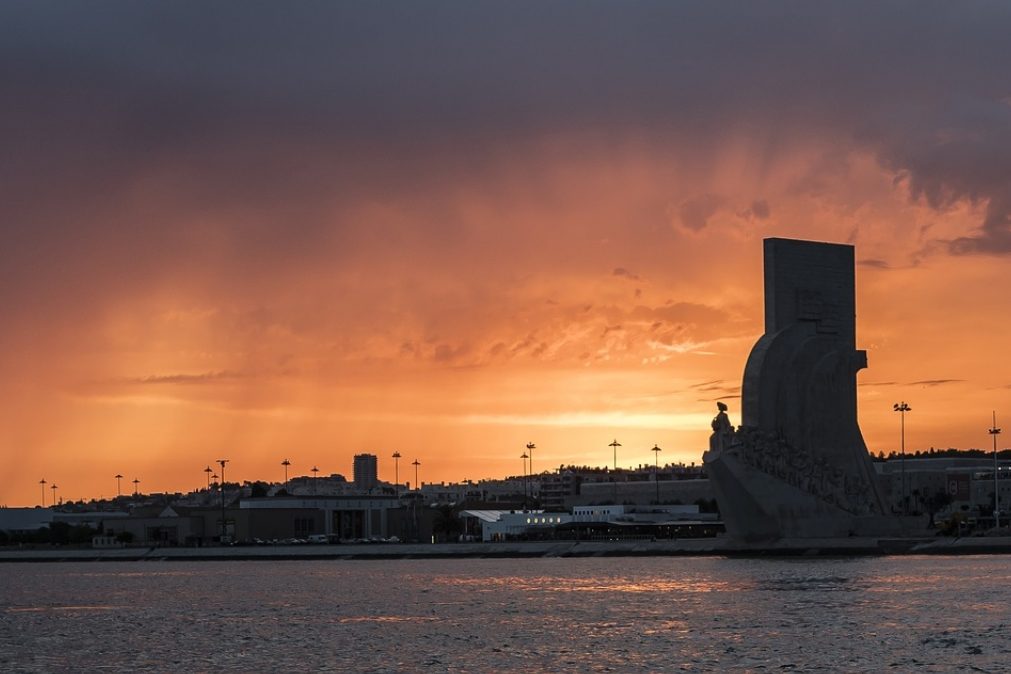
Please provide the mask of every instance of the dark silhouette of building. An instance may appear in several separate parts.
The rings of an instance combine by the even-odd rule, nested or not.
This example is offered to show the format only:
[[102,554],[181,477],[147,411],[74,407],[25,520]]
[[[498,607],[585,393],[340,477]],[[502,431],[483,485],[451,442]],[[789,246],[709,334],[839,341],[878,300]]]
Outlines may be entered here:
[[377,457],[372,454],[363,454],[355,455],[353,461],[353,481],[356,488],[360,490],[368,490],[373,488],[378,485],[377,462]]

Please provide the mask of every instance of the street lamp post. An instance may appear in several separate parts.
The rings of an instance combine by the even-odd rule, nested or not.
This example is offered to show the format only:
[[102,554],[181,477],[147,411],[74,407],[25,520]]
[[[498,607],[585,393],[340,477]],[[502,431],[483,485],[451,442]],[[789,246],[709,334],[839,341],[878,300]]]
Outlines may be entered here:
[[613,465],[614,473],[612,473],[612,479],[615,505],[617,505],[618,496],[617,479],[616,473],[617,467],[617,461],[616,456],[618,447],[623,446],[615,439],[609,445],[613,450]]
[[140,482],[140,480],[136,478],[131,482],[134,484],[134,490],[135,488],[134,495],[135,497],[138,496],[138,486]]
[[57,504],[56,498],[56,494],[58,487],[55,483],[53,483],[50,488],[51,488],[53,494],[52,503],[52,504],[54,508]]
[[45,496],[46,490],[45,492],[47,482],[44,478],[39,481],[40,486],[41,484],[42,502],[42,507],[45,508]]
[[312,493],[315,494],[317,493],[317,482],[319,469],[315,465],[310,469],[314,476],[313,478]]
[[524,495],[523,507],[524,513],[527,509],[528,482],[527,477],[527,461],[529,458],[528,454],[525,452],[520,456],[523,461],[523,473]]
[[905,413],[911,411],[911,407],[906,402],[902,401],[893,405],[893,411],[900,412],[900,429],[901,475],[902,508],[904,516],[908,514],[907,507],[908,506],[906,492],[907,491],[905,465],[904,436],[904,417]]
[[399,462],[401,455],[399,451],[395,451],[392,456],[395,462],[395,495],[399,500]]
[[225,470],[226,464],[231,460],[225,459],[220,459],[216,461],[220,466],[221,470],[220,487],[221,526],[220,543],[223,544],[226,542],[227,531],[226,522],[225,495]]
[[420,491],[420,486],[418,474],[418,469],[421,464],[419,460],[416,458],[412,464],[415,469],[415,482],[416,490]]
[[529,442],[525,445],[528,456],[528,473],[529,477],[528,480],[530,501],[533,502],[533,484],[532,480],[533,474],[533,468],[532,464],[533,458],[533,450],[537,447],[533,442]]
[[123,476],[120,474],[115,475],[115,477],[117,481],[117,496],[121,496],[121,480]]
[[654,478],[656,486],[656,502],[658,506],[660,502],[659,480],[658,471],[658,462],[659,452],[663,450],[657,446],[659,445],[655,445],[651,450],[655,455],[655,463]]
[[993,425],[988,431],[993,439],[994,473],[994,506],[995,528],[999,528],[999,492],[998,471],[997,436],[1001,433],[1001,429],[996,426],[995,410],[993,413]]
[[289,459],[285,458],[281,463],[284,468],[284,487],[285,491],[288,491],[288,469],[291,464]]
[[209,465],[202,471],[206,473],[207,483],[207,487],[208,491],[210,490],[211,478],[213,471]]

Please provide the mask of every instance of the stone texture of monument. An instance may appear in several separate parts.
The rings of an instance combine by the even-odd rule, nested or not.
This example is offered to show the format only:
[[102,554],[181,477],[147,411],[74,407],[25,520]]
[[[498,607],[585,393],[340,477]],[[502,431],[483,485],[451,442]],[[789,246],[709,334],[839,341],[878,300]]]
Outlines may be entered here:
[[729,537],[744,541],[894,535],[899,533],[899,520],[886,512],[857,419],[856,374],[866,366],[866,352],[856,349],[854,255],[853,246],[773,238],[764,240],[765,290],[765,333],[751,350],[744,372],[741,427],[733,429],[723,403],[714,421],[709,450],[703,456]]

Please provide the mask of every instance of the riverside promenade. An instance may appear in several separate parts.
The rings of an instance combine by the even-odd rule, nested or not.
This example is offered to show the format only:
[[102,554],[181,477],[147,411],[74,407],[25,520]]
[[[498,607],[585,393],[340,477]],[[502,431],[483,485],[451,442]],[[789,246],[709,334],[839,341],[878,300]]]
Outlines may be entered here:
[[261,546],[187,547],[132,547],[113,549],[69,548],[0,549],[0,562],[160,561],[258,561],[308,559],[361,560],[455,558],[529,558],[679,556],[842,556],[1000,554],[1011,553],[1011,537],[908,539],[854,538],[783,540],[772,543],[745,545],[721,538],[650,541],[532,541],[444,544],[367,544],[341,545],[320,544]]

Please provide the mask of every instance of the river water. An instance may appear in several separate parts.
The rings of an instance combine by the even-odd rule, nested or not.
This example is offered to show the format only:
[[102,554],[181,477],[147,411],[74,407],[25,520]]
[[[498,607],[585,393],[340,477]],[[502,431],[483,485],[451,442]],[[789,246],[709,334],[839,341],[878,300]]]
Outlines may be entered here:
[[0,672],[97,671],[218,672],[323,671],[345,672],[660,671],[960,671],[1011,672],[1011,556],[815,559],[624,558],[230,562],[123,562],[0,564]]

